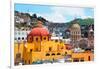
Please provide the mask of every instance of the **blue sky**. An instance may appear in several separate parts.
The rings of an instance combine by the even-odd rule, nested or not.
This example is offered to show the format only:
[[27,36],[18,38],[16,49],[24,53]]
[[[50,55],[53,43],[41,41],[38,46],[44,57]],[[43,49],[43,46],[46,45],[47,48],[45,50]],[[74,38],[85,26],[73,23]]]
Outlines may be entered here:
[[87,8],[73,7],[69,7],[65,6],[67,7],[63,6],[52,6],[48,5],[50,6],[44,5],[40,5],[26,4],[15,4],[15,10],[21,12],[26,13],[30,13],[31,15],[35,13],[38,15],[36,16],[41,16],[45,18],[49,21],[54,22],[68,22],[76,18],[83,18],[81,19],[90,18],[94,18],[94,9],[92,8]]

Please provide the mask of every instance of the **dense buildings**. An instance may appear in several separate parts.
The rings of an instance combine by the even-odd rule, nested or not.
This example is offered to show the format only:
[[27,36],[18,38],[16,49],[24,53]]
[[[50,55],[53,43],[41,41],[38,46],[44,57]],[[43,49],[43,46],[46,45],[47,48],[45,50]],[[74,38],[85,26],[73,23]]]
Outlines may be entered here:
[[[23,41],[18,44],[17,42],[15,45],[15,53],[14,51],[15,55],[15,65],[18,65],[23,59],[23,64],[31,64],[36,62],[37,61],[42,61],[47,60],[54,61],[65,57],[61,55],[64,55],[66,51],[65,47],[64,42],[63,42],[59,40],[52,41],[51,38],[51,37],[47,29],[44,28],[41,23],[43,22],[39,21],[38,20],[38,24],[37,27],[32,29],[31,31],[27,36],[27,41],[25,42]],[[18,56],[19,54],[19,58]]]
[[62,59],[65,62],[77,62],[90,61],[94,60],[94,27],[93,20],[89,18],[87,19],[75,19],[69,22],[61,23],[57,23],[51,22],[40,16],[39,17],[35,14],[31,15],[27,13],[23,13],[16,11],[15,12],[15,17],[14,40],[14,57],[15,65],[19,65],[21,63],[25,65],[26,64],[36,64],[49,63],[60,62]]
[[[65,62],[75,62],[92,61],[94,59],[93,56],[93,52],[90,50],[86,50],[82,48],[79,46],[79,42],[81,39],[81,33],[80,26],[77,22],[73,23],[72,23],[69,36],[70,36],[69,39],[63,39],[58,37],[58,39],[53,39],[54,35],[53,37],[52,35],[47,28],[46,28],[42,25],[43,23],[42,21],[38,20],[36,26],[34,28],[30,29],[30,31],[25,35],[26,39],[25,40],[23,39],[24,40],[18,39],[19,40],[14,43],[14,57],[15,65],[19,65],[19,63],[21,63],[25,65],[26,64],[41,64],[46,62],[49,63],[60,62],[60,59],[64,59]],[[70,43],[73,42],[73,44]],[[15,32],[17,32],[16,30]],[[56,35],[55,37],[57,37]],[[89,45],[91,45],[90,43]],[[83,43],[84,45],[84,42]]]

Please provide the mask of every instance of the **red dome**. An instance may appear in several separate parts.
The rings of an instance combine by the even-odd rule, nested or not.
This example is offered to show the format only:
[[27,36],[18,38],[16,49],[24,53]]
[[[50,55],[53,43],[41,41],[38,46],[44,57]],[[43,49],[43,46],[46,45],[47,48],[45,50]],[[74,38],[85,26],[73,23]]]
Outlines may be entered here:
[[49,35],[49,33],[47,29],[38,27],[33,29],[32,30],[29,34],[33,36],[45,36]]

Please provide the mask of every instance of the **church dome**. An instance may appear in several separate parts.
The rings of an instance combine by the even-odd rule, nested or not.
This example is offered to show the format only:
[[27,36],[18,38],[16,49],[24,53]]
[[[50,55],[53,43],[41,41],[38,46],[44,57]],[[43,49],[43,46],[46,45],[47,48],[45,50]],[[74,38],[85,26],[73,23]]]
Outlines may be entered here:
[[80,25],[76,23],[72,25],[72,28],[75,29],[80,29]]
[[36,27],[38,28],[33,28],[29,34],[29,35],[36,36],[45,36],[49,35],[49,33],[47,29],[42,27]]

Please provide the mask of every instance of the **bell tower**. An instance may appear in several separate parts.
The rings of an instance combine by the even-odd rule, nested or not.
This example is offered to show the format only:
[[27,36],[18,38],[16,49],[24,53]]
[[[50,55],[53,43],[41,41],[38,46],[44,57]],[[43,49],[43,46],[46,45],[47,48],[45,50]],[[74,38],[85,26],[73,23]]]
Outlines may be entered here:
[[88,35],[88,47],[92,49],[93,49],[94,45],[94,32],[92,26],[92,24],[89,28]]

